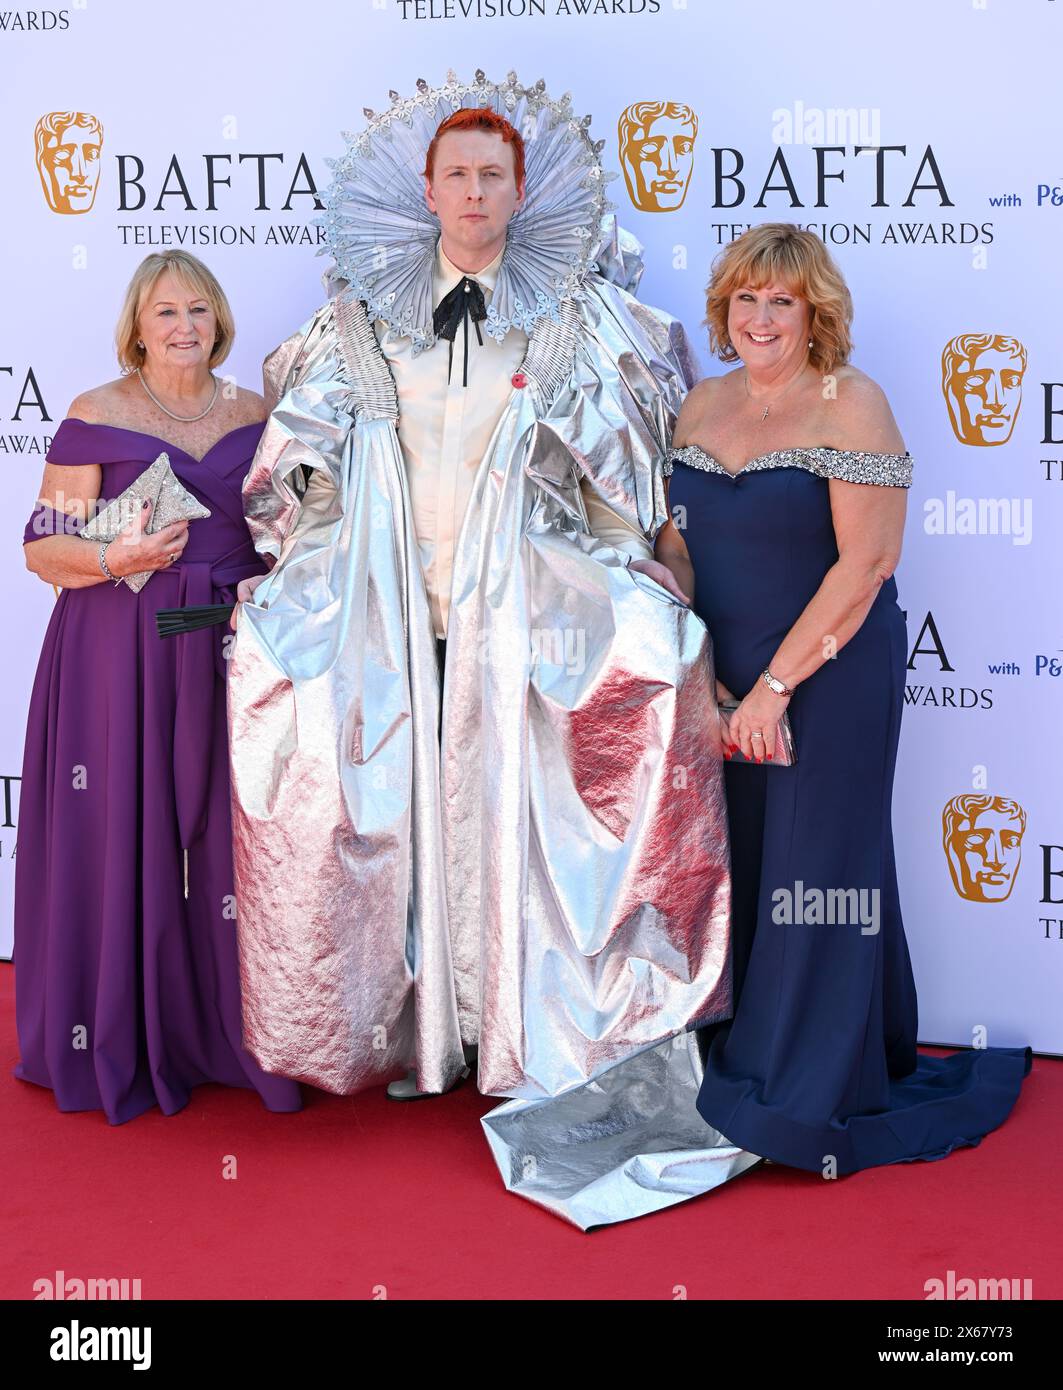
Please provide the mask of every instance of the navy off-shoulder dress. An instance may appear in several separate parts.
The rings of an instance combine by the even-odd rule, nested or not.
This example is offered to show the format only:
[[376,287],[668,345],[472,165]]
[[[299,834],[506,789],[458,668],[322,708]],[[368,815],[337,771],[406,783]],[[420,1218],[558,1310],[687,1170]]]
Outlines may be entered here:
[[[899,902],[891,823],[891,798],[904,692],[906,629],[893,577],[883,583],[859,632],[795,690],[788,709],[798,761],[790,769],[734,762],[725,768],[733,870],[734,1018],[701,1031],[706,1070],[697,1103],[702,1117],[736,1144],[782,1164],[842,1174],[881,1164],[942,1157],[958,1146],[976,1144],[1010,1113],[1032,1061],[1030,1048],[985,1048],[934,1059],[917,1052],[917,998]],[[909,486],[911,456],[817,448],[781,450],[759,456],[733,475],[699,445],[674,449],[666,461],[670,507],[682,529],[695,573],[695,608],[712,633],[718,678],[739,698],[746,696],[838,557],[829,496],[830,478],[868,485]]]

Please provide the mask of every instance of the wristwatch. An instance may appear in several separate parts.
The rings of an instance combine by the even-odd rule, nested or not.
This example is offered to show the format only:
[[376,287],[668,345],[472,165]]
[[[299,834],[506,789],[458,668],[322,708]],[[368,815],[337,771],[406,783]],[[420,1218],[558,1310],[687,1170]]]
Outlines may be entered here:
[[790,696],[794,693],[793,689],[787,687],[782,681],[777,678],[766,668],[761,674],[764,681],[772,691],[781,696]]

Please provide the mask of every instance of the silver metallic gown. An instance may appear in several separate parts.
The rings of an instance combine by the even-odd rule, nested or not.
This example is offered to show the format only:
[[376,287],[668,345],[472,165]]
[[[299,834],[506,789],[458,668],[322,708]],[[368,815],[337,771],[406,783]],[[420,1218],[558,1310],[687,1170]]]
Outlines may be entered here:
[[[729,1016],[729,863],[711,644],[699,618],[587,529],[579,476],[652,539],[666,519],[662,464],[679,406],[697,373],[680,324],[633,298],[642,267],[637,242],[612,224],[593,272],[553,319],[536,322],[521,373],[480,465],[455,554],[442,709],[434,639],[398,434],[396,387],[362,303],[342,287],[266,364],[277,402],[244,487],[245,509],[258,552],[279,561],[240,614],[228,681],[235,857],[246,1047],[264,1068],[342,1094],[384,1082],[415,1065],[420,1090],[444,1091],[463,1070],[462,1042],[479,1044],[479,1090],[511,1099],[482,1121],[507,1185],[582,1226],[626,1218],[706,1190],[756,1161],[708,1128],[693,1109],[701,1072],[691,1026]],[[302,503],[307,470],[323,470],[332,486]]]

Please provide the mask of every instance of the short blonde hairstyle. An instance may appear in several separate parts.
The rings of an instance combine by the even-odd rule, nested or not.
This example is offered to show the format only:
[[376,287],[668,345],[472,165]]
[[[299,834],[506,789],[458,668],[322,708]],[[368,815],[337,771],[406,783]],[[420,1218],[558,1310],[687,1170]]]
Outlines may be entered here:
[[138,346],[139,331],[137,325],[141,310],[160,276],[169,270],[186,290],[207,300],[216,317],[216,340],[209,361],[210,369],[220,365],[229,354],[235,337],[235,325],[230,305],[217,279],[204,263],[187,252],[176,250],[148,255],[136,269],[126,291],[115,334],[117,356],[124,373],[130,373],[143,365],[146,355],[145,350]]
[[848,361],[852,348],[850,329],[853,311],[851,295],[841,274],[820,238],[789,223],[767,223],[751,228],[726,247],[714,261],[710,282],[706,290],[706,317],[703,322],[709,331],[710,350],[724,362],[738,361],[739,354],[730,341],[727,328],[730,296],[744,284],[756,289],[776,281],[787,285],[792,293],[808,301],[811,310],[810,333],[813,344],[809,354],[810,363],[825,375]]

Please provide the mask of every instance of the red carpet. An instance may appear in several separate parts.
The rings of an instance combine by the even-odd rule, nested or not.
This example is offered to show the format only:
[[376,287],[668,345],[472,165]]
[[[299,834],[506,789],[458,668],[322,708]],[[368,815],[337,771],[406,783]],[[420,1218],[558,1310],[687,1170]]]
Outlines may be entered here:
[[[1063,1061],[1036,1059],[1012,1118],[976,1148],[957,1151],[943,1161],[878,1168],[835,1181],[782,1168],[760,1168],[699,1199],[628,1224],[584,1234],[504,1190],[478,1121],[497,1102],[477,1094],[470,1084],[439,1100],[397,1105],[379,1089],[350,1100],[308,1091],[308,1108],[299,1115],[269,1115],[252,1092],[202,1086],[173,1118],[154,1111],[116,1129],[95,1113],[60,1115],[49,1091],[15,1081],[13,967],[0,966],[0,1102],[3,1166],[1,1298],[29,1299],[39,1278],[139,1278],[146,1298],[275,1299],[293,1298],[414,1299],[673,1299],[681,1285],[689,1298],[922,1299],[926,1279],[947,1277],[1032,1278],[1035,1300],[1063,1298],[1063,1209],[1057,1189],[1059,1155],[1063,1148]],[[236,1180],[222,1176],[228,1155],[236,1158]]]

